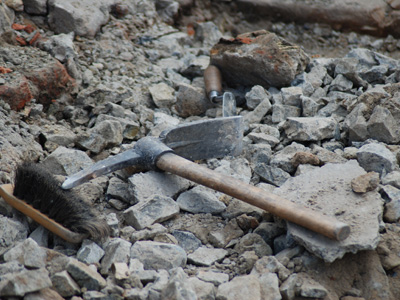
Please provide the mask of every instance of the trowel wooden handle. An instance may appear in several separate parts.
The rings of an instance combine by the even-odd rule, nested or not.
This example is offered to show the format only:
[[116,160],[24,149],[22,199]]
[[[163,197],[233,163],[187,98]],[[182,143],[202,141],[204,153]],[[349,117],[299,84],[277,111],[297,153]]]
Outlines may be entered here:
[[204,74],[204,78],[206,93],[209,98],[210,92],[215,91],[219,93],[222,93],[222,76],[220,71],[217,66],[212,65],[210,65],[205,69]]
[[335,240],[341,241],[348,237],[350,233],[350,226],[337,220],[296,204],[281,197],[245,183],[232,177],[221,174],[185,159],[172,153],[166,153],[159,157],[156,163],[157,167],[163,170],[177,175],[226,194],[268,211],[286,220],[297,224]]

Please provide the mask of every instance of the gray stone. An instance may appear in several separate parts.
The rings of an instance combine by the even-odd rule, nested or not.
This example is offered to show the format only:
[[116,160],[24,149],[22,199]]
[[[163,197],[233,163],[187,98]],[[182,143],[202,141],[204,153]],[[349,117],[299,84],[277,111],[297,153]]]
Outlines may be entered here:
[[[232,84],[247,85],[251,86],[260,85],[266,88],[271,86],[280,87],[289,85],[298,74],[303,72],[310,60],[301,48],[291,44],[274,34],[263,30],[252,32],[242,34],[236,37],[240,42],[242,39],[250,41],[247,43],[235,43],[235,41],[224,41],[217,44],[211,49],[211,64],[220,66],[224,80]],[[273,60],[269,55],[269,53],[274,53]],[[275,64],[277,60],[281,63],[279,65]],[[280,47],[283,43],[287,47]]]
[[281,251],[275,255],[275,257],[278,261],[284,265],[294,257],[295,257],[299,255],[304,251],[303,247],[299,246],[296,246],[292,248],[287,248],[282,251]]
[[0,264],[0,278],[1,278],[5,275],[13,273],[18,273],[25,270],[25,267],[17,261],[13,260],[14,261],[5,262]]
[[245,299],[250,300],[261,300],[261,290],[260,283],[258,279],[255,275],[244,275],[235,277],[229,282],[221,284],[218,288],[216,296],[216,300],[241,300]]
[[186,61],[184,57],[185,65],[181,70],[181,74],[186,77],[189,78],[198,77],[202,77],[205,69],[206,69],[209,64],[210,59],[208,55],[201,55],[197,56],[193,56],[195,57],[187,59]]
[[292,143],[281,150],[275,153],[272,157],[270,161],[271,166],[280,168],[286,172],[291,173],[295,171],[296,167],[293,161],[294,156],[299,152],[308,152],[309,150],[304,145],[294,142],[292,142]]
[[280,281],[282,282],[284,281],[290,276],[291,272],[283,265],[273,256],[265,256],[256,261],[253,268],[251,271],[251,274],[261,276],[264,274],[270,273],[274,273],[278,275]]
[[369,83],[374,84],[378,84],[385,83],[386,75],[388,73],[388,69],[389,69],[387,65],[377,65],[379,66],[374,66],[371,68],[361,73],[360,72],[360,77]]
[[162,108],[168,108],[172,106],[176,101],[176,99],[174,95],[175,90],[171,87],[168,85],[164,83],[159,83],[149,87],[149,90],[153,100],[157,107]]
[[123,262],[128,263],[129,257],[129,252],[132,244],[124,239],[118,238],[112,238],[105,246],[105,255],[101,261],[100,272],[103,274],[107,274],[109,271],[113,263],[118,262]]
[[51,278],[53,286],[53,287],[61,296],[65,297],[69,297],[80,294],[80,288],[78,285],[69,274],[65,269],[64,271],[54,274]]
[[[352,192],[351,185],[351,180],[356,177],[367,173],[358,165],[357,161],[351,160],[344,164],[329,164],[303,175],[291,178],[284,185],[279,188],[274,190],[275,193],[302,206],[308,207],[346,223],[351,227],[351,232],[348,238],[340,242],[332,240],[292,223],[288,223],[288,232],[299,244],[304,246],[309,251],[328,262],[332,262],[336,259],[343,257],[345,253],[350,252],[354,253],[364,250],[373,250],[377,245],[379,238],[379,220],[382,215],[382,198],[376,191],[372,191],[361,196]],[[363,214],[357,213],[361,205],[363,209]],[[335,193],[326,192],[332,190],[333,186],[335,190]]]
[[187,180],[175,175],[151,171],[150,172],[135,174],[129,178],[129,185],[130,192],[136,202],[143,201],[155,195],[162,195],[168,197],[174,198],[176,195],[189,188],[190,182]]
[[80,248],[77,253],[77,258],[78,260],[87,264],[92,264],[99,263],[105,253],[103,249],[98,245],[94,242],[90,240],[84,240]]
[[181,267],[170,270],[170,277],[166,286],[162,291],[161,295],[162,299],[190,300],[196,300],[198,299],[195,292],[191,286],[188,281],[188,277]]
[[125,222],[129,225],[133,226],[135,229],[140,230],[157,222],[162,222],[171,218],[175,216],[179,213],[179,206],[172,198],[158,195],[157,195],[144,201],[142,201],[124,211],[124,216]]
[[342,155],[336,153],[328,150],[319,146],[315,144],[311,146],[313,155],[317,156],[320,162],[320,164],[335,163],[344,163],[348,160],[344,158],[343,159]]
[[[157,235],[161,235],[167,233],[167,229],[159,223],[155,223],[155,224],[149,226],[145,229],[138,231],[133,232],[130,236],[129,238],[132,243],[133,243],[140,240],[145,240],[154,239]],[[133,226],[131,228],[134,230]]]
[[384,219],[385,222],[389,222],[393,223],[396,222],[400,219],[400,189],[397,188],[389,185],[385,185],[381,187],[384,194],[384,198],[390,201],[385,204]]
[[243,230],[238,226],[236,219],[231,219],[225,227],[219,230],[215,231],[211,231],[209,234],[208,239],[212,245],[219,248],[223,248],[229,244],[232,241],[240,237],[244,234]]
[[127,263],[121,262],[116,262],[112,264],[112,271],[114,278],[118,281],[125,280],[129,278],[130,274],[129,268]]
[[288,118],[284,125],[285,132],[289,140],[300,141],[318,141],[334,137],[337,125],[336,120],[332,118],[314,117],[307,118]]
[[132,201],[131,199],[132,197],[129,191],[129,184],[126,182],[116,177],[112,177],[109,181],[107,189],[106,195],[108,198],[112,198],[120,200],[126,203],[131,203]]
[[200,88],[194,87],[187,84],[181,83],[176,94],[176,101],[175,108],[179,116],[186,117],[203,114],[207,109],[212,107],[212,105],[206,97],[205,92]]
[[261,290],[261,299],[280,300],[282,299],[279,289],[279,281],[277,275],[273,273],[265,273],[260,276],[259,279]]
[[75,143],[76,139],[76,134],[69,129],[61,125],[56,124],[52,124],[54,125],[44,127],[42,132],[41,133],[42,136],[46,142],[50,142],[63,146],[67,146]]
[[258,144],[268,144],[272,147],[275,147],[280,141],[279,139],[273,136],[267,134],[251,132],[246,136],[251,139],[253,143]]
[[216,262],[221,262],[228,253],[225,249],[211,248],[201,247],[197,249],[192,253],[188,255],[188,262],[196,265],[205,266],[210,266]]
[[268,245],[273,246],[273,242],[274,238],[278,236],[283,234],[286,230],[279,225],[279,224],[271,222],[263,222],[259,224],[259,225],[254,231],[254,233],[259,234]]
[[293,86],[292,87],[282,88],[281,90],[283,102],[284,106],[285,105],[300,107],[301,107],[301,97],[303,94],[302,88],[301,87]]
[[389,144],[395,144],[399,142],[400,138],[400,132],[398,128],[397,122],[391,113],[387,108],[377,105],[374,109],[367,123],[367,128],[370,138]]
[[264,241],[260,235],[253,233],[249,233],[245,235],[244,235],[235,246],[234,249],[240,253],[244,253],[246,251],[255,251],[255,254],[259,257],[261,257],[272,254],[272,250],[270,246]]
[[295,300],[295,297],[298,292],[299,284],[301,284],[301,280],[298,278],[298,274],[294,273],[280,286],[280,292],[282,296],[282,299],[287,300]]
[[267,91],[261,86],[257,85],[252,87],[250,91],[245,94],[246,104],[249,109],[253,110],[262,102],[266,99],[270,100],[271,96],[268,91]]
[[33,239],[29,238],[22,242],[21,242],[12,248],[3,255],[4,259],[6,262],[10,261],[15,260],[29,268],[41,268],[45,267],[47,258],[47,251],[39,246]]
[[383,185],[392,185],[392,186],[397,188],[400,189],[400,171],[393,171],[385,175],[381,180]]
[[229,275],[216,270],[204,271],[200,270],[198,274],[197,273],[197,278],[201,279],[201,280],[206,282],[211,283],[215,286],[219,286],[221,284],[229,281]]
[[15,12],[4,3],[3,2],[0,6],[0,34],[11,31],[11,26],[14,22],[15,14]]
[[277,104],[276,103],[273,107],[272,116],[272,122],[275,123],[279,123],[286,120],[290,117],[300,117],[301,115],[301,109],[297,107],[293,106]]
[[329,88],[330,91],[338,91],[345,92],[350,91],[353,87],[353,82],[351,81],[341,74],[338,74],[332,82]]
[[186,252],[180,247],[176,245],[162,243],[149,241],[138,241],[131,246],[130,254],[131,258],[135,258],[142,262],[146,270],[152,270],[169,269],[177,267],[185,267],[187,259]]
[[109,18],[109,7],[111,6],[112,2],[108,0],[96,1],[91,0],[79,1],[72,1],[66,2],[58,0],[49,0],[48,5],[49,13],[48,18],[51,29],[57,33],[67,33],[74,31],[76,35],[93,38],[99,30],[101,26],[107,22]]
[[39,15],[46,15],[47,11],[47,0],[25,0],[23,1],[24,5],[24,9],[28,14]]
[[98,291],[106,286],[106,280],[97,272],[85,264],[75,259],[71,258],[69,262],[66,267],[66,269],[68,272],[81,288],[86,288],[89,290],[93,290]]
[[0,215],[0,232],[2,233],[2,237],[0,245],[0,250],[6,249],[11,246],[15,243],[22,240],[26,239],[26,238],[28,234],[28,229],[21,223],[15,220]]
[[206,282],[195,277],[189,277],[188,282],[193,288],[197,296],[197,299],[202,300],[210,300],[215,299],[215,294],[216,290],[213,284],[212,283]]
[[110,213],[108,214],[107,214],[105,219],[110,229],[110,236],[113,237],[118,237],[119,235],[119,221],[117,216],[116,213]]
[[255,107],[253,111],[251,111],[244,116],[244,122],[247,124],[256,124],[260,123],[264,116],[268,113],[272,106],[271,101],[267,98],[265,98],[262,102]]
[[21,297],[28,293],[34,292],[43,289],[51,287],[52,283],[49,277],[48,271],[44,267],[36,270],[25,270],[17,273],[13,273],[3,277],[0,283],[0,297],[12,297],[14,296]]
[[66,175],[68,176],[76,173],[81,170],[91,166],[93,162],[90,158],[84,151],[78,150],[70,149],[60,146],[53,152],[43,160],[43,165],[48,169],[55,175]]
[[29,235],[29,239],[30,238],[36,242],[40,247],[43,247],[48,248],[48,244],[49,232],[47,229],[42,226],[39,226]]
[[321,107],[321,105],[319,104],[311,98],[309,97],[303,96],[301,97],[302,117],[315,117],[318,111]]
[[198,248],[202,245],[201,241],[192,233],[187,231],[175,230],[173,232],[172,230],[172,235],[177,239],[178,243],[178,245],[184,249],[187,253],[192,252]]
[[363,146],[358,150],[357,155],[357,161],[359,162],[360,166],[364,168],[367,172],[373,171],[379,173],[381,176],[391,172],[396,168],[397,163],[395,155],[383,145],[376,143],[370,143],[372,144],[367,144]]
[[364,116],[364,112],[367,110],[367,106],[363,103],[358,104],[346,117],[344,123],[348,131],[348,135],[349,141],[363,141],[367,139],[369,135],[367,127],[367,121]]
[[90,128],[86,134],[78,136],[77,140],[77,144],[81,147],[94,153],[99,153],[106,148],[114,147],[121,144],[123,140],[123,129],[119,121],[112,120],[105,120],[98,123],[92,128]]
[[[99,125],[105,121],[111,121],[109,128],[101,129],[106,131],[105,133],[110,132],[108,131],[114,132],[118,135],[114,137],[111,140],[110,148],[114,143],[117,147],[119,145],[118,142],[121,139],[119,126],[112,122],[118,122],[121,126],[122,134],[122,138],[131,140],[137,138],[140,130],[140,125],[137,121],[131,120],[125,116],[119,117],[112,115],[104,114],[100,114],[96,120],[95,127],[100,126],[100,128],[105,125]],[[109,105],[117,105],[112,103],[106,103]],[[91,134],[95,135],[92,131]],[[105,139],[108,139],[107,135]],[[102,132],[96,132],[101,133]]]
[[286,172],[280,168],[269,165],[262,163],[258,164],[253,171],[257,174],[264,180],[268,183],[270,183],[276,186],[281,186],[287,180],[291,177],[289,173]]
[[201,22],[197,23],[196,29],[195,32],[195,38],[199,41],[200,41],[202,46],[207,48],[211,47],[217,43],[222,36],[223,35],[220,31],[217,25],[212,22],[208,21],[209,22]]
[[178,204],[180,209],[193,213],[207,213],[216,214],[220,213],[225,210],[226,206],[223,202],[219,201],[214,192],[202,186],[197,186],[192,189],[182,193],[177,199],[176,203]]
[[319,299],[323,299],[327,296],[328,292],[323,286],[312,280],[310,283],[310,281],[306,282],[303,281],[303,282],[299,290],[299,293],[301,297]]

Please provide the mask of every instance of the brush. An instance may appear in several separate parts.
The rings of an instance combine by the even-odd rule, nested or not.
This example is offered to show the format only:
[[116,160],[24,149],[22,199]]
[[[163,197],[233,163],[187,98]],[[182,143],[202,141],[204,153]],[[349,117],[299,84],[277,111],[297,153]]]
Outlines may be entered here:
[[95,240],[99,240],[103,239],[109,235],[110,231],[108,224],[100,218],[97,212],[86,202],[77,195],[74,191],[61,189],[61,183],[46,169],[38,164],[27,162],[23,162],[17,166],[14,179],[14,188],[10,185],[4,185],[0,187],[0,195],[11,205],[43,226],[57,235],[70,242],[75,243],[79,243],[85,238],[90,238]]

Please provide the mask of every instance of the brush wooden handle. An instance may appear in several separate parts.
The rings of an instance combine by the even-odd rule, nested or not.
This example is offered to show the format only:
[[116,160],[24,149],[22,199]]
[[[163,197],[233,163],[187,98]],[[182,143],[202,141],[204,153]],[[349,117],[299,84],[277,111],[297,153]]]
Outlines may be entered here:
[[51,219],[47,216],[34,208],[30,205],[23,201],[13,196],[13,186],[10,184],[5,184],[0,186],[0,196],[10,205],[16,209],[32,219],[47,229],[65,240],[71,243],[80,243],[85,238],[87,238],[87,235],[79,234],[71,231],[60,224]]
[[286,220],[300,225],[334,240],[342,241],[348,237],[350,233],[350,226],[335,219],[296,204],[281,197],[245,183],[232,177],[224,175],[197,164],[171,153],[165,153],[159,157],[156,163],[157,167],[163,170],[180,176],[231,196],[268,211]]
[[204,74],[204,78],[206,93],[207,96],[210,97],[210,92],[215,91],[219,93],[219,94],[222,93],[222,76],[220,71],[217,67],[213,65],[210,65],[205,69]]

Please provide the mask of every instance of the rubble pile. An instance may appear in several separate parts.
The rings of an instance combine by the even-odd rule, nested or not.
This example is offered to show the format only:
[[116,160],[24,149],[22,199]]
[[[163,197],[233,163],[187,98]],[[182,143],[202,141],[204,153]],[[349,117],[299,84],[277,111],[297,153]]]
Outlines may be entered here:
[[[159,136],[163,130],[191,121],[221,117],[223,109],[207,100],[202,73],[211,61],[231,75],[224,74],[224,89],[235,94],[238,114],[243,116],[245,127],[243,152],[240,156],[204,160],[197,163],[255,186],[349,224],[352,232],[347,240],[333,241],[248,204],[174,175],[157,171],[137,172],[122,170],[96,178],[74,189],[100,212],[111,228],[111,236],[105,241],[84,240],[81,244],[69,244],[14,210],[0,198],[0,299],[249,299],[396,300],[399,294],[400,250],[400,60],[400,43],[390,36],[383,38],[366,36],[354,32],[342,33],[324,25],[275,23],[259,29],[245,20],[235,23],[235,17],[220,13],[226,4],[200,4],[196,1],[103,1],[12,0],[0,2],[0,184],[12,183],[16,165],[23,160],[40,162],[62,180],[100,160],[132,148],[136,141],[145,136]],[[273,45],[257,49],[249,33],[238,37],[233,34],[244,28],[266,35]],[[329,46],[327,52],[315,55],[307,50],[309,38]],[[274,73],[285,63],[290,67],[290,82]],[[253,84],[249,75],[262,64],[268,72],[255,75],[260,80]],[[223,54],[227,44],[240,48],[241,55]],[[272,58],[279,51],[279,63]]]

